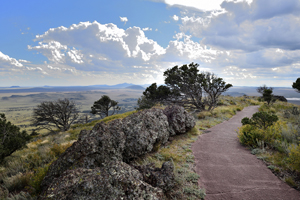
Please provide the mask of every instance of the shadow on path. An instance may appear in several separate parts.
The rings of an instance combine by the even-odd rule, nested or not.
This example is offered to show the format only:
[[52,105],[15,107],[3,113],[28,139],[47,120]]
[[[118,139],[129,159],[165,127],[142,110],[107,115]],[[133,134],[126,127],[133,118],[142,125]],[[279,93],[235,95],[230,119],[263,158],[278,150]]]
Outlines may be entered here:
[[275,176],[266,166],[262,161],[257,159],[255,155],[253,155],[244,147],[238,142],[237,132],[236,132],[241,125],[241,119],[245,117],[251,117],[254,113],[258,111],[258,106],[250,106],[239,112],[229,120],[208,129],[208,132],[200,136],[197,141],[193,144],[192,149],[195,157],[196,171],[200,176],[200,180],[199,185],[205,188],[207,194],[205,199],[210,200],[236,199],[237,200],[295,200],[300,199],[300,193],[296,190],[292,188]]

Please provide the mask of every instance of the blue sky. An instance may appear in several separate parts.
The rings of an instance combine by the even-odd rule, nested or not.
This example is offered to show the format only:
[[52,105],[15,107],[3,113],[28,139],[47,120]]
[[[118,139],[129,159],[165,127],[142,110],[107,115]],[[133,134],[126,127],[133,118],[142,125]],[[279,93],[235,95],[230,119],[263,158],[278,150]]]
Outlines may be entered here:
[[73,1],[65,0],[39,1],[33,0],[27,1],[16,0],[12,1],[0,1],[0,86],[18,85],[23,86],[116,84],[125,82],[138,84],[163,83],[163,71],[176,65],[187,64],[193,62],[200,63],[200,71],[211,71],[236,86],[258,86],[264,84],[271,86],[290,86],[300,75],[300,4],[298,0],[264,0],[232,1],[213,0],[209,1],[191,0],[115,0],[111,1],[97,0]]

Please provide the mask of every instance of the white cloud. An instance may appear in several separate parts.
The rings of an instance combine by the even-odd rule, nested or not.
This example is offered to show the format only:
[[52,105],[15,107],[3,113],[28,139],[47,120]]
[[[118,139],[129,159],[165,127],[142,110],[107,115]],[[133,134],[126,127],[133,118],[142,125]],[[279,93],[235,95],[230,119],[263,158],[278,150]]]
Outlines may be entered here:
[[[102,75],[118,77],[121,73],[123,77],[131,77],[133,73],[139,74],[141,82],[146,80],[141,79],[142,74],[146,74],[144,69],[152,69],[151,65],[157,61],[164,54],[166,50],[154,41],[146,37],[142,29],[138,27],[131,27],[125,30],[119,28],[113,24],[101,24],[97,22],[82,22],[78,24],[74,24],[68,28],[64,27],[53,28],[41,35],[37,35],[35,41],[39,43],[35,46],[28,46],[29,50],[37,51],[47,57],[50,62],[43,65],[43,70],[50,74],[56,74],[60,72],[71,73],[82,76],[89,76],[92,72],[95,76]],[[151,77],[155,70],[147,72]],[[143,66],[146,68],[134,68],[134,66]],[[150,27],[143,30],[153,30]]]
[[32,62],[25,60],[21,59],[17,60],[22,63],[30,63]]
[[[224,0],[212,0],[208,1],[194,0],[156,0],[152,0],[158,2],[163,2],[168,5],[171,6],[173,6],[181,8],[189,8],[196,9],[202,11],[207,11],[222,10],[221,6],[220,6]],[[244,1],[242,0],[227,0],[229,1],[233,1],[237,2]],[[249,4],[253,1],[251,0],[245,0],[248,4]]]
[[23,67],[23,64],[18,61],[14,58],[8,57],[10,56],[3,54],[0,50],[0,69],[3,68],[10,68],[19,67],[17,68]]
[[143,31],[152,31],[152,28],[146,27],[147,28],[142,28]]
[[239,49],[247,51],[255,51],[264,48],[275,48],[295,50],[300,48],[300,36],[298,33],[300,29],[298,25],[300,18],[294,13],[299,13],[300,9],[300,2],[297,0],[292,0],[288,1],[280,0],[273,1],[269,0],[255,0],[250,4],[243,2],[232,2],[224,1],[221,5],[227,12],[215,16],[203,17],[198,16],[184,17],[182,19],[181,31],[185,32],[189,31],[192,35],[203,39],[202,43],[207,45],[214,46],[226,49]]
[[124,22],[125,25],[128,21],[128,18],[126,17],[120,17],[120,21],[123,22]]
[[174,16],[172,17],[174,21],[178,21],[179,19],[180,18],[176,15],[172,15]]
[[[66,45],[62,45],[60,42],[56,41],[49,41],[49,42],[45,44],[46,43],[39,42],[39,46],[36,46],[32,47],[29,45],[28,44],[28,49],[31,50],[36,50],[44,55],[51,61],[58,63],[63,63],[65,59],[65,53],[67,49],[68,49]],[[37,36],[38,39],[41,36]]]
[[191,36],[189,36],[183,33],[179,33],[174,36],[175,41],[170,41],[168,46],[166,50],[166,54],[163,59],[166,60],[173,61],[173,62],[177,60],[180,61],[190,62],[193,61],[200,63],[211,63],[218,56],[224,53],[221,51],[217,51],[210,48],[210,49],[205,46],[204,46],[197,42],[194,42],[191,38]]

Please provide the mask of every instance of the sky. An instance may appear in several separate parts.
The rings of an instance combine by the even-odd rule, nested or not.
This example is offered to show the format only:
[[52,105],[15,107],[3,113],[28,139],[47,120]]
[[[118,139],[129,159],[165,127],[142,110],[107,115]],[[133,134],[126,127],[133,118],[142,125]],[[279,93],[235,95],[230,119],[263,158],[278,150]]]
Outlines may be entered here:
[[259,86],[264,84],[274,87],[290,87],[300,75],[300,0],[208,0],[110,0],[55,0],[47,1],[27,0],[15,0],[13,1],[0,1],[0,87],[11,86],[42,86],[46,85],[59,86],[117,84],[125,82],[142,85],[156,82],[161,85],[164,81],[163,72],[172,67],[192,63],[198,63],[200,72],[212,72],[235,86]]

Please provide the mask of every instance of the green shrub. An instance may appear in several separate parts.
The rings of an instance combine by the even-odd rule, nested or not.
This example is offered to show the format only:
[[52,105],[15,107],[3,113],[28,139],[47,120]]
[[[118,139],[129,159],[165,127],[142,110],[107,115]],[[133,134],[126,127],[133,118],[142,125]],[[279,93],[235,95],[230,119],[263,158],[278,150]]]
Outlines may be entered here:
[[252,118],[250,119],[247,117],[243,118],[242,121],[241,121],[243,125],[245,125],[247,124],[255,126],[259,128],[265,129],[270,126],[275,122],[278,121],[278,117],[276,115],[267,113],[267,112],[260,111],[253,114]]
[[186,180],[190,182],[197,183],[199,178],[201,177],[197,174],[195,173],[188,173],[186,177]]
[[288,162],[290,163],[294,170],[298,170],[296,171],[300,172],[300,145],[297,146],[293,144],[293,145],[290,146],[289,151],[290,151],[289,153]]
[[20,131],[20,128],[14,125],[9,121],[6,120],[5,114],[1,113],[0,114],[0,141],[1,139],[0,148],[0,162],[2,162],[3,161],[5,157],[9,156],[14,152],[24,147],[25,147],[27,140],[28,142],[31,138],[27,133],[26,131]]
[[194,195],[199,198],[202,199],[204,199],[205,195],[206,197],[205,189],[200,189],[196,187],[185,187],[183,190],[184,193],[190,195]]
[[41,183],[48,171],[49,167],[50,166],[52,162],[49,163],[43,167],[40,167],[34,170],[35,172],[30,181],[29,184],[32,187],[30,188],[28,189],[32,191],[30,192],[33,194],[39,194],[41,192],[41,188],[40,187]]
[[265,140],[264,139],[263,131],[262,130],[255,127],[251,125],[247,124],[243,126],[239,129],[238,136],[239,140],[243,145],[248,146],[252,148],[256,148],[259,147],[259,141]]

